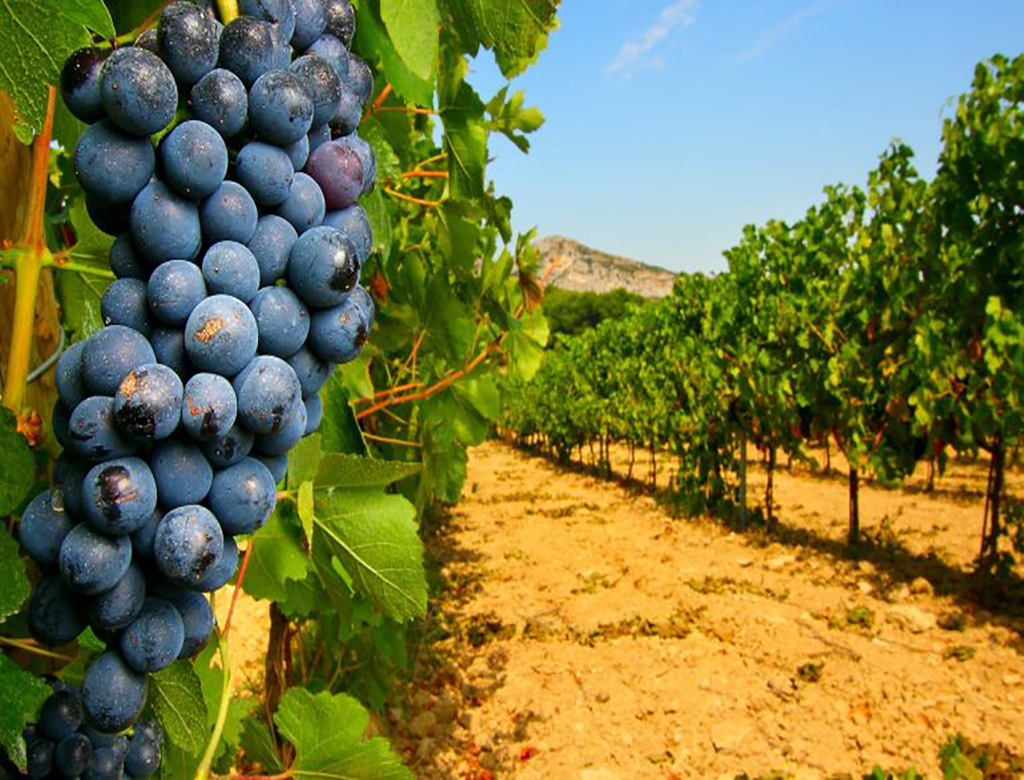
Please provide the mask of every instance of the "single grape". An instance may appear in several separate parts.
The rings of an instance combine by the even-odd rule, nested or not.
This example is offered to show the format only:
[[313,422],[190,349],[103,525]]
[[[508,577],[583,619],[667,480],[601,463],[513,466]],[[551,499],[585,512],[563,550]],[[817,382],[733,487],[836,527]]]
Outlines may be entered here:
[[159,523],[163,516],[163,512],[159,508],[137,529],[131,535],[131,539],[133,551],[133,560],[141,558],[146,559],[152,558],[153,552],[153,542]]
[[113,203],[91,193],[86,192],[85,197],[86,211],[91,221],[101,232],[115,237],[130,230],[130,217],[131,203]]
[[[173,583],[164,576],[156,566],[150,565],[147,570],[146,575],[146,580],[147,596],[171,600],[179,596],[188,590],[186,587]],[[154,563],[155,560],[146,562],[150,564]]]
[[[214,616],[207,598],[199,593],[187,592],[171,601],[181,617],[184,631],[183,642],[178,658],[187,658],[193,656],[204,647],[213,631],[214,623]],[[222,557],[222,561],[228,558],[229,541],[225,539],[225,552]],[[232,539],[229,546],[234,550],[234,559],[237,563],[237,550]]]
[[134,734],[141,736],[160,745],[163,741],[164,733],[161,724],[155,720],[138,721],[134,729]]
[[78,519],[84,514],[83,491],[83,482],[91,466],[88,462],[74,457],[66,451],[58,458],[54,472],[54,482],[59,489],[54,495],[60,494],[62,504],[65,512]]
[[258,78],[278,65],[279,53],[273,25],[249,16],[240,16],[227,25],[221,37],[219,61],[220,67],[230,71],[240,78],[246,88],[250,88]]
[[35,584],[29,601],[28,618],[29,633],[42,644],[50,646],[59,646],[67,643],[78,637],[86,627],[86,621],[79,608],[77,597],[65,584],[60,576],[45,574]]
[[195,263],[184,260],[171,260],[157,266],[150,277],[147,287],[147,299],[149,307],[155,317],[163,323],[175,326],[183,326],[194,309],[207,295],[207,289],[201,270]]
[[228,152],[224,140],[215,128],[203,121],[191,120],[179,125],[164,138],[159,149],[163,177],[169,186],[183,196],[197,200],[204,198],[215,192],[225,179],[228,168]]
[[184,331],[177,328],[164,328],[156,327],[151,336],[152,347],[154,351],[158,362],[171,368],[181,379],[186,380],[192,375],[193,369],[187,358],[184,342]]
[[295,10],[296,22],[295,31],[291,40],[293,45],[297,50],[302,51],[306,49],[324,33],[327,23],[327,17],[323,0],[292,0]]
[[326,211],[325,199],[319,186],[311,177],[304,173],[297,173],[294,178],[289,198],[278,208],[278,214],[290,222],[299,234],[322,224]]
[[155,168],[155,154],[149,139],[135,137],[124,133],[109,121],[101,121],[84,130],[76,145],[74,157],[75,175],[84,190],[108,203],[115,204],[131,203],[149,182]]
[[231,383],[219,374],[201,373],[193,376],[185,386],[181,412],[182,424],[187,434],[200,441],[215,441],[227,435],[237,418],[237,401]]
[[347,78],[343,78],[343,82],[348,84],[358,97],[364,106],[372,96],[374,89],[374,80],[369,65],[355,54],[348,52],[348,59]]
[[126,537],[112,538],[96,532],[87,524],[78,524],[67,536],[62,544],[59,559],[60,570],[65,581],[73,590],[88,595],[96,595],[114,587],[126,572],[131,560],[131,543]]
[[301,349],[286,361],[294,370],[299,381],[303,398],[318,393],[330,377],[334,370],[334,365],[319,358],[307,346]]
[[139,441],[154,441],[168,438],[178,428],[183,388],[181,380],[172,369],[164,365],[154,363],[139,367],[130,372],[122,382],[114,399],[114,418],[119,428]]
[[18,537],[22,546],[28,554],[41,568],[56,568],[61,544],[76,523],[56,500],[52,489],[39,494],[31,501],[22,514],[18,528]]
[[123,762],[124,756],[119,755],[114,749],[107,747],[98,748],[94,745],[92,758],[87,769],[82,776],[83,780],[120,780],[123,776]]
[[154,265],[173,259],[190,260],[197,256],[201,248],[203,235],[199,209],[193,202],[177,194],[163,182],[155,181],[146,186],[135,199],[132,206],[130,220],[132,237],[139,252]]
[[238,403],[238,420],[247,428],[257,434],[267,434],[279,431],[301,397],[301,386],[293,369],[281,358],[268,355],[257,356],[234,380],[233,384]]
[[312,128],[326,125],[340,116],[342,83],[337,71],[327,60],[312,54],[307,54],[298,58],[291,64],[289,69],[303,80],[313,104],[313,113]]
[[122,633],[120,639],[120,650],[125,660],[135,671],[151,673],[164,669],[176,660],[181,651],[185,637],[184,627],[181,615],[171,602],[158,598],[146,598],[142,610],[138,616]]
[[213,22],[195,4],[179,0],[170,4],[163,10],[158,27],[158,42],[161,55],[179,84],[189,88],[216,67],[219,56],[219,33]]
[[270,456],[260,455],[255,457],[268,468],[276,484],[278,484],[287,477],[288,463],[288,459],[287,454],[276,456]]
[[258,339],[258,331],[255,319],[246,305],[237,299],[226,295],[213,295],[199,304],[189,317],[185,330],[185,347],[191,363],[200,370],[215,373],[231,378],[244,368],[256,354]]
[[135,41],[135,46],[149,51],[158,56],[160,55],[158,32],[156,28],[150,28],[141,34]]
[[150,464],[156,484],[160,506],[167,510],[198,503],[206,498],[213,480],[213,469],[197,445],[185,440],[176,438],[160,442],[155,445],[150,456]]
[[298,142],[282,148],[288,156],[294,170],[300,172],[307,162],[310,150],[309,134],[302,137]]
[[371,145],[354,132],[338,139],[339,144],[355,151],[360,161],[363,184],[361,194],[366,194],[372,190],[376,179],[376,161],[375,154]]
[[55,374],[55,381],[60,399],[68,409],[72,409],[90,394],[85,385],[83,373],[83,355],[85,346],[84,342],[77,342],[66,348],[57,363]]
[[[139,458],[123,458],[99,464],[90,470],[83,481],[83,508],[87,520],[97,532],[113,536],[122,536],[133,532],[143,525],[156,509],[158,493],[155,476],[147,462]],[[112,586],[123,575],[122,571],[108,587]],[[62,546],[62,564],[64,550]]]
[[94,747],[94,749],[109,748],[123,761],[124,756],[127,752],[128,746],[128,738],[119,734],[110,734],[102,732],[85,723],[80,731],[88,736]]
[[[308,152],[310,154],[322,145],[331,140],[331,129],[329,125],[325,125],[318,127],[314,127],[307,136],[308,142]],[[308,163],[308,153],[306,159]]]
[[280,286],[271,286],[260,289],[251,302],[250,307],[256,320],[259,336],[258,349],[261,354],[287,358],[295,354],[305,343],[309,330],[309,313],[306,307],[288,287]]
[[362,206],[354,205],[345,209],[327,212],[322,225],[338,229],[349,238],[355,248],[360,268],[365,264],[373,248],[373,235],[368,216]]
[[38,729],[42,736],[56,743],[77,732],[83,722],[84,716],[83,704],[79,692],[73,688],[62,688],[53,693],[44,703],[40,711],[38,723]]
[[237,157],[235,167],[235,177],[249,192],[255,202],[262,207],[274,207],[284,202],[290,193],[295,169],[287,152],[279,147],[257,141],[244,145]]
[[58,743],[54,752],[54,766],[62,777],[71,778],[77,778],[85,772],[92,757],[92,747],[88,737],[82,734],[74,733],[65,737]]
[[307,425],[306,407],[304,403],[300,400],[295,406],[281,429],[275,433],[257,436],[254,447],[261,455],[282,455],[290,451],[304,436]]
[[110,631],[117,631],[129,625],[141,612],[146,594],[145,579],[141,569],[133,560],[125,574],[113,588],[92,598],[87,602],[86,611],[90,625],[95,629]]
[[199,80],[191,91],[191,105],[193,116],[211,126],[225,138],[233,138],[241,132],[248,119],[248,93],[246,87],[238,77],[231,71],[219,68],[212,71]]
[[232,535],[252,533],[263,526],[276,505],[276,485],[271,474],[264,464],[253,458],[247,458],[240,463],[216,474],[209,498],[209,506],[220,522],[225,533]]
[[295,27],[295,11],[291,0],[240,0],[239,7],[241,13],[278,26],[282,38],[286,41],[290,41],[294,33]]
[[[45,739],[37,739],[27,745],[27,768],[28,776],[32,778],[46,778],[51,775],[54,765],[54,753],[56,745],[53,741]],[[8,776],[15,777],[13,773]]]
[[158,527],[154,543],[154,559],[161,573],[174,584],[184,587],[194,587],[216,566],[223,554],[224,542],[222,529],[216,517],[204,507],[192,505],[174,509],[166,514]]
[[254,434],[239,424],[235,424],[224,437],[212,442],[204,442],[201,446],[206,457],[214,467],[219,469],[226,468],[239,462],[250,454],[254,441]]
[[130,233],[126,232],[120,234],[111,247],[109,258],[111,269],[118,278],[133,278],[145,281],[150,277],[151,269],[141,256],[137,253],[132,243]]
[[341,231],[334,228],[321,226],[310,229],[301,235],[292,249],[288,267],[288,280],[297,295],[310,307],[329,307],[339,305],[358,281],[359,266],[355,248],[352,243]]
[[144,778],[154,775],[159,769],[162,757],[161,753],[160,742],[152,739],[136,731],[129,744],[129,748],[125,760],[125,771],[133,777]]
[[203,236],[208,244],[229,240],[245,244],[251,239],[254,234],[259,214],[253,198],[243,186],[234,181],[224,181],[215,192],[202,201],[199,211]]
[[260,270],[260,287],[272,285],[285,275],[291,251],[298,237],[295,228],[283,218],[276,215],[267,215],[260,218],[256,231],[248,246],[256,259]]
[[238,566],[238,552],[237,545],[233,537],[225,536],[224,551],[218,564],[208,572],[206,576],[194,586],[194,590],[205,593],[217,591],[227,583],[234,575]]
[[251,251],[245,246],[235,241],[220,241],[212,246],[205,255],[202,264],[202,272],[207,288],[211,295],[220,294],[231,296],[245,303],[250,302],[258,290],[260,273],[258,262]]
[[249,122],[260,139],[269,143],[285,146],[296,142],[308,133],[313,123],[314,106],[302,78],[287,70],[273,70],[264,74],[253,84],[249,96]]
[[93,124],[104,118],[105,114],[102,103],[101,89],[102,69],[111,50],[87,47],[74,52],[65,62],[62,69],[60,81],[61,93],[65,104],[70,112],[78,119],[87,124]]
[[341,304],[333,308],[317,311],[312,315],[309,342],[310,349],[323,360],[340,364],[349,362],[359,356],[367,339],[374,320],[375,309],[371,298],[364,288],[358,286],[352,290]]
[[146,283],[140,279],[126,278],[116,280],[107,287],[101,299],[101,316],[105,325],[123,325],[131,328],[148,337],[151,332],[150,313],[146,303]]
[[81,402],[72,412],[69,422],[69,437],[72,451],[80,457],[94,462],[131,455],[138,447],[138,443],[123,435],[114,422],[114,399],[106,396],[92,396]]
[[132,725],[141,713],[146,701],[148,690],[148,679],[146,675],[135,672],[121,657],[117,651],[109,650],[97,658],[86,671],[82,691],[83,702],[87,718],[91,725],[102,732],[111,733],[122,731]]
[[85,343],[82,355],[84,384],[93,394],[100,395],[113,396],[123,380],[131,370],[140,365],[156,362],[155,354],[146,338],[137,332],[124,326],[112,325],[95,332]]
[[325,32],[339,39],[346,47],[350,47],[355,33],[356,25],[355,12],[349,0],[324,0],[326,23]]
[[332,129],[341,136],[347,137],[355,133],[361,123],[363,111],[363,105],[357,95],[347,83],[342,85],[339,116],[332,124]]
[[51,427],[55,437],[63,450],[71,450],[72,446],[72,442],[70,436],[70,412],[59,399],[54,405],[51,417]]
[[312,395],[303,399],[306,407],[307,423],[304,435],[310,435],[318,430],[322,421],[323,413],[323,409],[322,402],[319,395]]
[[103,107],[112,121],[127,132],[137,136],[149,136],[165,128],[173,118],[178,104],[178,94],[173,75],[165,63],[150,51],[136,47],[127,47],[115,51],[110,55],[103,69],[101,88]]
[[[307,50],[306,54],[311,54],[327,62],[335,71],[344,89],[350,89],[346,84],[348,73],[348,50],[345,44],[338,38],[330,34],[324,34]],[[359,98],[354,98],[357,103]]]
[[305,170],[319,185],[324,195],[327,208],[331,210],[344,209],[354,204],[363,192],[364,174],[362,162],[358,153],[350,146],[337,141],[324,144],[311,153]]

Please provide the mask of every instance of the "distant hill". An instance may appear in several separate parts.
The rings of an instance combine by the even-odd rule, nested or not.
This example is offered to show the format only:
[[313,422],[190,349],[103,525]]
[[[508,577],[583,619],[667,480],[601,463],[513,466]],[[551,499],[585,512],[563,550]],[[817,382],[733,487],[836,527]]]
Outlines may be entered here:
[[541,254],[542,260],[538,277],[542,278],[553,261],[558,263],[544,284],[577,291],[609,292],[620,287],[647,298],[659,298],[668,295],[671,291],[676,275],[668,270],[629,259],[608,254],[591,248],[571,239],[559,236],[550,236],[536,242],[535,246]]

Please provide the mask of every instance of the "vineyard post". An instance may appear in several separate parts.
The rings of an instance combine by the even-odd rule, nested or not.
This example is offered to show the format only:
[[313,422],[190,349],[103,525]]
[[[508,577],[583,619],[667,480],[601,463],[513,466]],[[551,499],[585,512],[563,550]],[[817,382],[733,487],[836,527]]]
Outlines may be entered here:
[[853,547],[859,543],[860,526],[859,519],[859,473],[856,467],[850,466],[849,473],[849,515],[848,538],[848,546]]
[[739,466],[740,474],[740,519],[741,527],[746,527],[747,523],[747,444],[745,431],[742,430],[740,438],[740,462]]

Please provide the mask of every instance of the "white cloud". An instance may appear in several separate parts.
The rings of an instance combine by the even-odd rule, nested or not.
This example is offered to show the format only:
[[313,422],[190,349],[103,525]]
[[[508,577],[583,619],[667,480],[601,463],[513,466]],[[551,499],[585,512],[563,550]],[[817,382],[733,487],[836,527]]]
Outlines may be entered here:
[[656,68],[664,66],[664,59],[647,56],[654,48],[668,37],[672,31],[679,27],[692,26],[696,20],[696,14],[699,4],[699,0],[676,0],[662,8],[655,23],[623,44],[613,59],[607,64],[605,71],[607,75],[618,75],[625,78],[639,65],[645,65]]
[[746,49],[736,54],[734,58],[737,63],[744,63],[752,61],[780,42],[796,28],[820,12],[824,7],[817,3],[808,6],[796,12],[778,24],[770,28],[763,33]]

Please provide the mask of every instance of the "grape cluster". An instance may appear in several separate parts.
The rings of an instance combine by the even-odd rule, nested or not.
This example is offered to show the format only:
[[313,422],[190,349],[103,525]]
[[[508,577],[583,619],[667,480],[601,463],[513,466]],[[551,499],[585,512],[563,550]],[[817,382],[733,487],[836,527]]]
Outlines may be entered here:
[[85,780],[120,780],[124,778],[144,778],[153,776],[160,769],[161,757],[162,729],[155,720],[136,723],[131,735],[106,734],[96,730],[86,723],[81,693],[78,689],[54,680],[52,694],[43,705],[38,723],[25,729],[24,736],[27,746],[28,776],[35,778],[81,778]]
[[108,648],[86,671],[81,697],[87,723],[101,733],[115,735],[135,723],[147,698],[147,675],[199,651],[212,633],[214,620],[206,595],[230,581],[239,563],[235,536],[251,534],[263,525],[276,505],[276,486],[286,474],[288,450],[321,425],[322,405],[318,394],[336,366],[358,357],[374,320],[374,304],[358,278],[374,243],[367,215],[357,202],[376,182],[375,155],[356,130],[373,86],[369,67],[349,51],[355,20],[349,0],[240,0],[241,16],[223,27],[206,5],[176,0],[165,7],[156,30],[113,52],[88,47],[71,55],[62,72],[61,93],[71,113],[89,124],[75,149],[74,164],[92,220],[114,237],[109,264],[117,277],[101,299],[104,328],[66,350],[57,364],[53,429],[64,450],[56,466],[54,487],[33,500],[20,521],[20,541],[42,572],[29,603],[29,629],[39,641],[55,646],[74,640],[88,625]]

